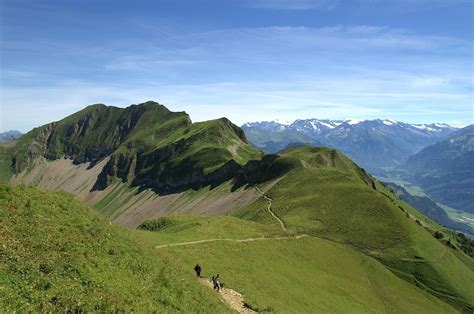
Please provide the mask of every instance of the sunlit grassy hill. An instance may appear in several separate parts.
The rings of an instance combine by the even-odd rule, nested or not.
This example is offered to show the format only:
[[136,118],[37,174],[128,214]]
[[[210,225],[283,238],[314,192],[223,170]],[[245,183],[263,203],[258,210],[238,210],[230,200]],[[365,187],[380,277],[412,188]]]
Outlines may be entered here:
[[[400,200],[390,191],[338,151],[326,148],[305,147],[281,153],[283,159],[296,159],[301,162],[287,173],[266,193],[272,200],[272,207],[275,214],[281,218],[290,231],[300,234],[306,234],[344,244],[378,260],[399,277],[415,285],[420,287],[461,310],[473,309],[474,300],[474,284],[473,261],[458,248],[452,249],[445,244],[449,237],[454,244],[456,236],[430,220]],[[235,212],[235,216],[263,223],[276,223],[267,210],[267,200],[262,198],[256,202]],[[438,230],[447,234],[442,241],[435,239],[434,234]]]
[[197,283],[190,274],[175,266],[173,261],[165,257],[157,257],[152,249],[140,246],[125,229],[112,225],[93,210],[82,205],[71,196],[64,193],[40,191],[33,188],[13,187],[0,184],[0,312],[27,312],[31,311],[60,312],[70,311],[103,312],[157,311],[162,312],[207,312],[211,307],[220,312],[228,311],[215,295]]
[[[398,277],[381,263],[350,246],[310,236],[296,238],[293,232],[284,233],[277,225],[263,225],[233,217],[199,217],[180,216],[160,219],[160,227],[152,231],[136,230],[135,235],[137,241],[156,249],[158,255],[172,259],[190,270],[198,260],[203,268],[203,275],[208,277],[219,272],[225,285],[242,293],[247,304],[255,310],[280,313],[323,312],[346,313],[412,312],[421,313],[445,313],[456,312],[455,308],[416,286]],[[193,241],[205,240],[201,243],[185,243]],[[222,237],[222,241],[214,240]]]

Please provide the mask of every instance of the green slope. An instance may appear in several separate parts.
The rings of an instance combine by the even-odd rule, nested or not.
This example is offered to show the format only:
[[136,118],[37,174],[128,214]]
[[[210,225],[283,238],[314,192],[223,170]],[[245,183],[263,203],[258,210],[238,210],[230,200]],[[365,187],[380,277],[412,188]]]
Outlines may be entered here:
[[[268,192],[268,196],[273,199],[273,212],[280,217],[291,231],[316,236],[349,245],[366,254],[375,257],[401,278],[422,288],[461,310],[471,310],[474,306],[474,284],[473,261],[458,250],[453,249],[432,236],[437,229],[449,234],[447,230],[433,222],[400,200],[342,154],[332,149],[307,147],[283,153],[281,159],[296,159],[301,162],[289,172]],[[276,223],[267,211],[267,202],[264,198],[236,212],[236,216],[263,223]],[[460,260],[455,254],[464,256]],[[419,220],[420,224],[416,223],[415,219]]]
[[130,237],[129,231],[111,225],[92,210],[82,205],[65,193],[55,193],[23,187],[12,187],[0,184],[0,311],[35,312],[39,311],[50,312],[78,311],[97,312],[128,312],[132,311],[145,312],[206,312],[211,308],[224,312],[229,311],[212,292],[198,284],[191,275],[182,271],[170,260],[165,257],[157,258],[153,251],[140,245]]
[[[225,285],[242,293],[245,297],[245,301],[254,309],[279,313],[326,312],[339,313],[369,313],[392,312],[427,313],[445,313],[456,312],[453,308],[430,294],[410,284],[396,276],[380,263],[349,246],[314,237],[295,238],[282,232],[278,227],[251,222],[232,217],[170,217],[156,232],[142,231],[135,231],[135,239],[151,247],[166,244],[217,238],[244,239],[256,238],[258,240],[241,243],[229,241],[218,241],[192,244],[181,246],[156,248],[157,256],[171,258],[181,265],[191,270],[197,261],[202,265],[204,277],[219,273]],[[285,239],[271,239],[276,237],[288,237]]]
[[11,148],[0,145],[0,182],[7,182],[10,178],[12,174],[11,167],[12,161]]

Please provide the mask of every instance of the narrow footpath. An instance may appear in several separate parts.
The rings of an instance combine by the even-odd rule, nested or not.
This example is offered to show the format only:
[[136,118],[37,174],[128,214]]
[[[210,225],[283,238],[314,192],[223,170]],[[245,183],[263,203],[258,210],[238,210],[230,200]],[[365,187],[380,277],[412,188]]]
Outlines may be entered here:
[[272,210],[271,208],[272,204],[272,199],[265,194],[259,187],[255,187],[258,192],[269,202],[267,209],[270,214],[279,222],[283,230],[283,231],[287,231],[287,229],[283,221],[278,217],[276,215]]
[[280,237],[263,237],[243,239],[218,238],[214,239],[207,239],[194,241],[175,243],[161,245],[155,246],[155,249],[168,248],[166,247],[184,246],[197,244],[204,243],[222,241],[227,242],[235,242],[239,243],[248,242],[258,241],[273,240],[299,239],[304,237],[308,237],[309,236],[305,234],[301,234],[301,235],[294,236]]
[[[225,303],[231,308],[239,313],[258,313],[244,305],[244,297],[238,292],[234,290],[225,287],[220,289],[219,294],[223,301]],[[204,285],[212,289],[213,286],[210,280],[205,278],[199,278],[199,282]]]
[[437,262],[443,258],[444,258],[444,257],[448,251],[448,248],[446,247],[444,247],[444,251],[436,258],[431,262]]

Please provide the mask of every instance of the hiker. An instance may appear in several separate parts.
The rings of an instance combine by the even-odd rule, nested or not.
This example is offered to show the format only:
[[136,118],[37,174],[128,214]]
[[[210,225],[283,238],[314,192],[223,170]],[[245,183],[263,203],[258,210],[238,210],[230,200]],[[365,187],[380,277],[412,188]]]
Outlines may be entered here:
[[219,291],[221,287],[220,281],[219,274],[218,274],[214,276],[213,275],[211,280],[213,284],[213,289]]
[[199,264],[195,264],[197,265],[194,267],[195,273],[196,271],[196,275],[199,279],[201,276],[201,266]]

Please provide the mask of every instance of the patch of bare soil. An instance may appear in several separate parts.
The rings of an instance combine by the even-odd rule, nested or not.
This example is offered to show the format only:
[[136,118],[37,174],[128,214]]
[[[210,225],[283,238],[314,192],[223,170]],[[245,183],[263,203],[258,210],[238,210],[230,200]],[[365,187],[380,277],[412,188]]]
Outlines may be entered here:
[[44,158],[37,158],[33,163],[31,170],[24,170],[19,174],[12,177],[11,181],[13,184],[22,183],[35,186],[42,189],[61,190],[74,194],[79,199],[91,205],[93,197],[90,192],[98,176],[102,169],[108,161],[108,158],[104,159],[93,167],[89,169],[90,164],[86,163],[77,165],[73,164],[72,160],[63,158],[53,161],[49,161]]
[[[136,190],[121,182],[108,186],[105,190],[90,192],[103,168],[108,163],[108,157],[89,169],[90,163],[74,165],[70,159],[63,158],[53,161],[49,161],[43,158],[37,158],[30,170],[25,170],[11,179],[12,184],[22,183],[35,186],[43,189],[62,190],[74,194],[78,199],[93,207],[106,197],[113,196],[106,208],[104,208],[104,212],[112,222],[131,228],[135,228],[146,220],[169,215],[221,215],[248,205],[260,197],[260,193],[255,188],[241,188],[231,193],[231,183],[228,182],[215,189],[207,191],[202,190],[195,193],[178,193],[167,195],[159,195],[150,190],[145,190],[137,195]],[[271,182],[261,189],[266,192],[279,182],[281,178]],[[119,189],[120,193],[113,193]]]
[[[258,313],[244,306],[244,297],[238,292],[234,290],[225,287],[220,289],[218,293],[224,302],[231,308],[239,313]],[[212,289],[213,285],[211,281],[205,278],[199,278],[199,282],[204,285]]]

